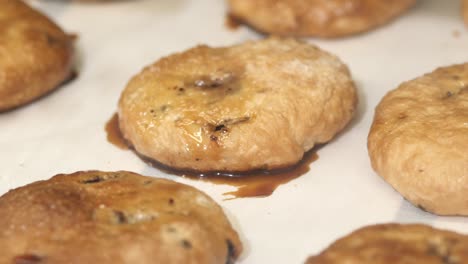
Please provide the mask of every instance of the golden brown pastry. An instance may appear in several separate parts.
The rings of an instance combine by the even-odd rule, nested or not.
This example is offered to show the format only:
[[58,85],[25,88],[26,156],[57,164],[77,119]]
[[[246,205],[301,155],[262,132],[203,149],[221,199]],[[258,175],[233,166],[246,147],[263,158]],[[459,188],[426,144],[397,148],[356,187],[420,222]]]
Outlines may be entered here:
[[231,15],[258,30],[266,33],[287,36],[313,36],[330,38],[351,35],[372,29],[387,23],[407,10],[415,4],[417,0],[286,0],[229,0],[230,10]]
[[119,104],[119,123],[123,135],[140,154],[176,169],[203,171],[247,171],[255,169],[274,169],[290,166],[300,161],[304,153],[313,148],[315,144],[327,142],[351,120],[357,103],[356,89],[346,66],[336,57],[312,45],[292,39],[269,38],[265,40],[250,42],[230,47],[214,48],[202,45],[183,52],[163,58],[134,77],[122,93]]
[[152,263],[179,264],[183,263],[200,264],[220,264],[233,263],[242,251],[242,246],[237,234],[231,226],[221,208],[208,196],[194,188],[168,180],[146,177],[130,172],[110,172],[89,171],[63,175],[58,175],[46,181],[39,181],[11,191],[0,197],[0,246],[1,250],[0,263],[38,263],[57,264],[68,263],[75,264],[88,263],[139,264]]
[[468,263],[468,236],[463,235],[452,232],[432,228],[428,226],[415,224],[406,225],[392,224],[381,224],[360,229],[345,237],[340,239],[334,243],[328,248],[317,256],[310,257],[305,264],[457,264]]
[[66,34],[56,25],[46,17],[19,0],[0,0],[0,112],[23,105],[49,92],[71,77],[72,73],[73,42],[71,37]]
[[468,64],[461,64],[448,67],[440,68],[431,73],[402,84],[399,88],[388,93],[376,108],[374,120],[368,139],[368,149],[373,168],[381,176],[406,198],[415,205],[435,214],[446,215],[468,215]]

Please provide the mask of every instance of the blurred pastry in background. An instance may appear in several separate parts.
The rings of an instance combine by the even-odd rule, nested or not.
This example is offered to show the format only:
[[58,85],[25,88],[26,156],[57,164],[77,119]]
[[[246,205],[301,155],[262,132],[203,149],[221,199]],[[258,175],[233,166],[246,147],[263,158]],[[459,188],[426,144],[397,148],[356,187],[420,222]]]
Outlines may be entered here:
[[74,51],[73,46],[73,38],[65,33],[49,19],[20,0],[0,0],[0,112],[20,106],[46,94],[74,76],[72,68]]
[[468,25],[468,0],[462,0],[462,14],[466,25]]
[[370,30],[387,23],[399,16],[415,4],[417,0],[254,0],[228,0],[230,15],[238,21],[241,21],[259,31],[264,33],[277,35],[288,36],[316,37],[331,38],[347,36],[352,35]]
[[236,232],[232,227],[220,206],[208,196],[195,188],[168,180],[142,176],[134,173],[121,171],[117,172],[86,171],[59,175],[45,181],[40,181],[12,190],[0,197],[0,224],[2,228],[0,232],[0,263],[113,263],[117,264],[150,263],[160,263],[175,264],[182,263],[205,264],[219,264],[234,263],[242,251],[242,245]]
[[431,73],[404,83],[384,97],[376,108],[374,119],[368,138],[368,149],[373,169],[408,200],[415,205],[429,212],[442,215],[461,215],[468,216],[468,63],[440,68]]
[[414,264],[447,264],[468,263],[468,236],[445,230],[436,229],[426,225],[416,224],[381,224],[362,228],[336,241],[325,250],[318,255],[310,257],[305,264]]
[[131,79],[120,98],[118,112],[120,128],[123,136],[140,155],[177,170],[204,172],[247,172],[253,170],[270,170],[288,167],[298,163],[305,153],[318,144],[330,141],[352,119],[357,103],[356,88],[346,65],[339,59],[313,45],[292,39],[269,38],[264,40],[248,42],[230,47],[214,48],[203,45],[163,58]]
[[87,3],[102,3],[119,2],[126,2],[137,1],[135,0],[68,0],[72,2]]

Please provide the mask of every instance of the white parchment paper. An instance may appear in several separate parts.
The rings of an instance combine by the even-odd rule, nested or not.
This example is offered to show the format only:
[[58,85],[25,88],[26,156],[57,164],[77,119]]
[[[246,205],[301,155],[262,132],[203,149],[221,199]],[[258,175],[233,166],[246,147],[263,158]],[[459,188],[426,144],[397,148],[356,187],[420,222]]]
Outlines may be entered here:
[[214,46],[228,45],[263,37],[246,28],[233,31],[224,27],[226,4],[220,0],[146,0],[101,4],[84,4],[55,1],[33,1],[32,4],[49,15],[69,32],[80,35],[77,42],[79,78],[44,98],[23,108],[0,115],[0,194],[19,186],[38,180],[47,179],[56,174],[92,169],[107,170],[128,170],[151,176],[166,177],[195,186],[206,192],[220,203],[241,235],[246,249],[241,259],[240,264],[279,263],[303,263],[308,256],[319,252],[336,239],[364,225],[389,222],[415,222],[429,224],[438,227],[468,233],[468,218],[435,216],[413,207],[372,171],[367,153],[366,141],[374,109],[384,94],[402,82],[431,71],[436,67],[468,61],[468,32],[461,20],[458,1],[425,0],[407,14],[389,25],[369,33],[349,38],[333,40],[308,40],[337,55],[349,65],[359,89],[360,103],[357,116],[345,131],[319,151],[320,158],[312,164],[308,174],[278,188],[272,196],[265,198],[251,198],[223,201],[222,193],[233,188],[183,179],[168,175],[148,166],[131,152],[118,149],[106,141],[105,124],[116,110],[117,101],[128,80],[145,66],[164,56],[202,43]]

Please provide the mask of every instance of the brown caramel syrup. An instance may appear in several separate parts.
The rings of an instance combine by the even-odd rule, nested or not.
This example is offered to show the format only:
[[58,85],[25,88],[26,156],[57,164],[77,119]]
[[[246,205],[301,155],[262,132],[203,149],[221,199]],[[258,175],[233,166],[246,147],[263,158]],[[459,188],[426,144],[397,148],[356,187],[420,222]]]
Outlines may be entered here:
[[119,126],[119,122],[117,113],[115,113],[110,120],[106,123],[105,130],[107,134],[107,138],[108,142],[121,149],[127,150],[129,147],[126,141],[123,137],[120,130]]
[[302,160],[297,164],[291,167],[269,171],[263,170],[257,170],[245,172],[221,172],[207,173],[179,172],[169,169],[168,172],[188,178],[206,181],[217,184],[226,184],[237,188],[236,190],[224,193],[223,196],[229,196],[226,200],[238,198],[255,197],[266,197],[271,195],[279,186],[287,183],[305,174],[309,171],[309,165],[319,158],[315,151],[309,151],[304,156]]
[[[228,196],[226,200],[238,198],[255,197],[266,197],[271,195],[280,185],[285,184],[305,174],[309,171],[309,165],[318,158],[315,147],[314,149],[306,153],[301,161],[293,166],[285,168],[267,171],[268,170],[256,170],[245,172],[201,172],[185,170],[179,170],[169,167],[147,157],[143,156],[132,149],[137,155],[152,166],[162,171],[187,178],[198,180],[207,181],[216,184],[226,184],[237,188],[237,190],[222,194]],[[107,134],[107,140],[112,144],[122,149],[131,149],[121,133],[119,127],[117,114],[115,114],[107,123],[105,127]]]
[[225,25],[228,29],[232,30],[236,30],[240,27],[241,23],[241,21],[233,15],[231,13],[227,13],[225,20]]

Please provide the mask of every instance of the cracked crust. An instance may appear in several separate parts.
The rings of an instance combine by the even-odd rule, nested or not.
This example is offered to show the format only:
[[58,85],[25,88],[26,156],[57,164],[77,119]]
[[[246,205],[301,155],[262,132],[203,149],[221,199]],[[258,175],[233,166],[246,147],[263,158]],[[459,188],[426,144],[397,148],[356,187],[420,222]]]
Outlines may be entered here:
[[274,169],[290,166],[300,161],[304,154],[316,144],[327,142],[351,120],[357,103],[356,89],[346,66],[336,57],[327,53],[312,45],[291,39],[271,38],[224,48],[201,46],[164,58],[147,68],[132,79],[122,94],[119,103],[119,123],[123,135],[140,154],[170,167],[183,170],[210,171],[235,171],[242,172],[257,169]]
[[232,228],[220,207],[208,196],[192,187],[167,180],[148,177],[128,172],[110,172],[88,171],[64,175],[58,175],[46,181],[39,181],[11,191],[0,197],[0,246],[1,250],[0,263],[49,263],[117,263],[159,263],[176,264],[181,263],[204,264],[222,264],[231,263],[237,259],[243,248],[236,233]]
[[468,215],[468,64],[462,64],[442,68],[411,81],[403,83],[399,88],[388,93],[377,106],[374,119],[368,139],[369,154],[374,170],[407,199],[415,205],[435,214],[448,215]]
[[19,0],[0,0],[0,112],[8,110],[25,104],[49,92],[57,87],[72,76],[72,65],[73,49],[72,38],[64,33],[61,29],[46,17]]
[[401,14],[415,4],[417,0],[291,0],[287,1],[281,0],[229,0],[230,12],[233,16],[260,31],[273,34],[287,36],[303,36],[334,37],[340,37],[363,32],[375,28],[388,22]]
[[457,233],[436,229],[425,225],[413,224],[408,225],[390,224],[380,224],[382,225],[369,226],[356,231],[345,237],[338,240],[323,252],[316,256],[310,257],[305,264],[337,264],[341,263],[352,264],[395,264],[399,263],[410,264],[457,264],[468,263],[468,237]]

